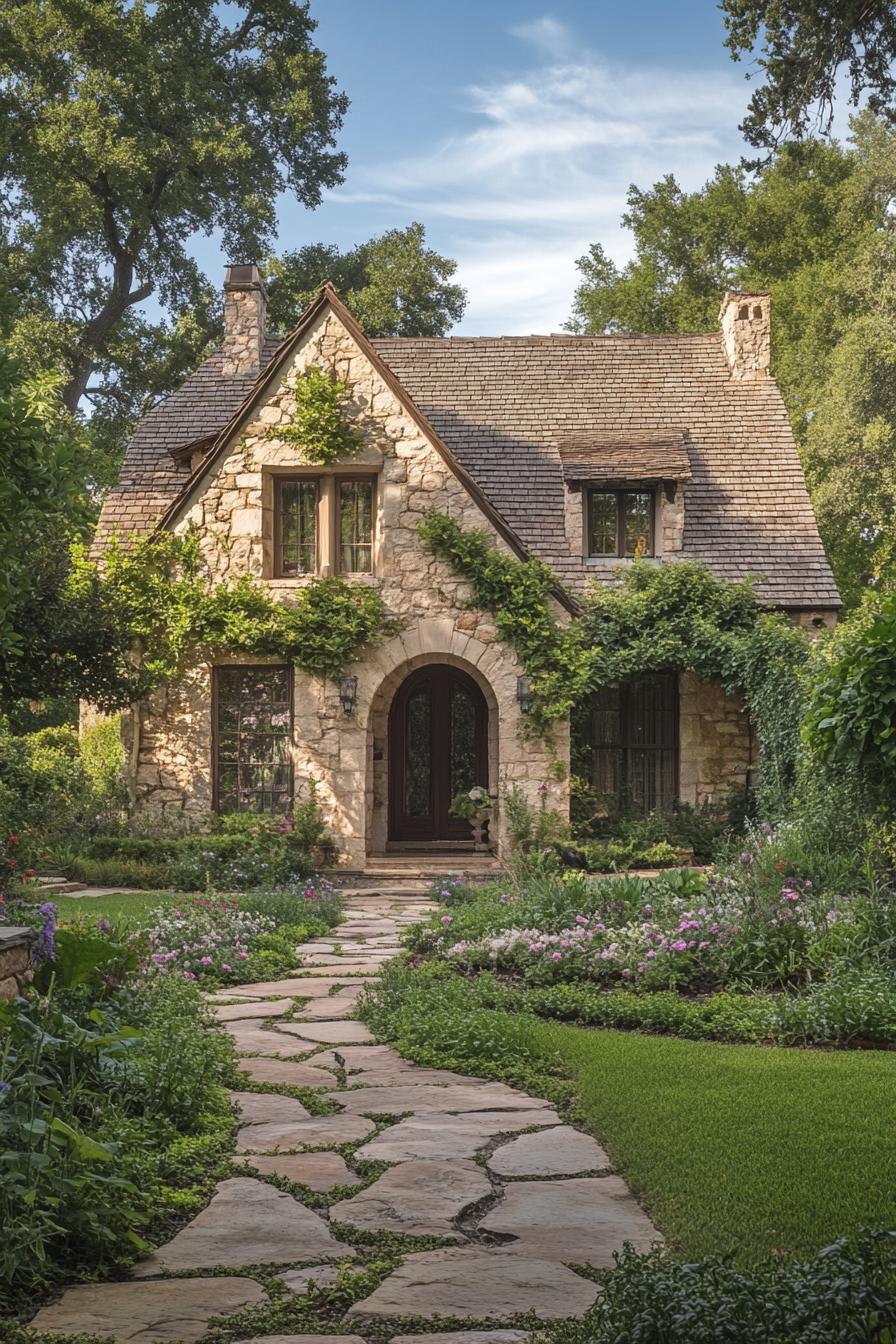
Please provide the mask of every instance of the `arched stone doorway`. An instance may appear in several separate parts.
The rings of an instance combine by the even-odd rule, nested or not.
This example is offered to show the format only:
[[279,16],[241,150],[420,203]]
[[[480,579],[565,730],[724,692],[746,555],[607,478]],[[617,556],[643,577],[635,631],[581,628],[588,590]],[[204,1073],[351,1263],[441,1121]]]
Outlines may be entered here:
[[394,842],[413,843],[462,842],[471,840],[470,824],[450,814],[452,799],[477,785],[489,787],[488,707],[484,694],[471,675],[459,668],[442,662],[425,665],[408,674],[393,696],[388,723],[389,782],[388,801],[388,839]]

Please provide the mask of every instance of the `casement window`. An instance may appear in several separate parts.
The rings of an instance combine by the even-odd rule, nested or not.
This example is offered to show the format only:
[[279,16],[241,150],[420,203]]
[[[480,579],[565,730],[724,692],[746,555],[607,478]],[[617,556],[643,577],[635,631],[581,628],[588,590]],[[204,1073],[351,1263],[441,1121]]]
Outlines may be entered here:
[[374,483],[370,477],[349,479],[337,478],[336,482],[337,496],[338,568],[341,573],[372,573],[373,513],[373,497]]
[[283,478],[275,483],[277,530],[277,577],[292,577],[317,573],[317,523],[319,488],[317,479],[293,478]]
[[317,477],[274,477],[274,557],[272,578],[291,578],[317,574],[371,574],[373,570],[376,483],[373,475],[351,477],[328,474]]
[[293,798],[292,729],[292,675],[290,666],[220,666],[214,670],[213,701],[213,761],[214,805],[218,812],[254,812],[284,814],[290,810]]
[[642,813],[668,810],[678,798],[679,744],[678,731],[679,709],[677,678],[675,673],[655,673],[638,678],[620,688],[605,688],[595,696],[592,706],[592,783],[596,792],[604,798],[616,800],[620,806]]
[[654,552],[655,512],[655,493],[648,490],[602,490],[590,489],[586,497],[586,552],[589,557],[632,558],[636,556],[652,556]]

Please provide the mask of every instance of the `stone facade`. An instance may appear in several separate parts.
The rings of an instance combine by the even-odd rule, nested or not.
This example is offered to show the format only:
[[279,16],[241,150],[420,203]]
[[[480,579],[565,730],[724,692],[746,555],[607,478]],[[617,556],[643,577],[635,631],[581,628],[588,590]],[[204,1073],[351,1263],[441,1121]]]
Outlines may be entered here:
[[740,697],[727,695],[719,684],[704,681],[691,672],[679,676],[679,794],[681,801],[697,806],[705,802],[722,802],[731,794],[743,790],[750,781],[750,776],[757,763],[755,741]]
[[[568,785],[555,782],[554,759],[568,760],[568,730],[558,727],[551,748],[523,737],[516,688],[521,669],[510,646],[499,641],[489,615],[469,608],[470,587],[425,549],[416,530],[426,510],[444,511],[465,527],[485,528],[500,549],[506,545],[463,485],[332,312],[323,314],[295,354],[293,363],[198,487],[174,526],[176,531],[195,526],[211,573],[222,580],[248,572],[268,584],[277,597],[288,601],[308,580],[274,578],[274,478],[279,474],[332,475],[334,471],[363,471],[376,477],[376,517],[373,574],[355,580],[376,584],[401,633],[367,648],[345,674],[358,677],[357,704],[350,717],[342,712],[337,684],[295,668],[293,760],[297,785],[312,778],[345,863],[354,868],[385,845],[388,801],[386,724],[392,696],[404,677],[427,662],[447,663],[466,671],[482,689],[489,711],[489,768],[491,788],[517,782],[536,803],[540,784],[548,784],[552,806],[567,809]],[[212,802],[212,665],[201,660],[180,681],[162,688],[142,706],[136,789],[138,811],[162,813],[167,827],[202,826]],[[363,437],[353,459],[328,470],[308,465],[297,448],[276,439],[276,427],[291,421],[296,377],[311,363],[327,368],[352,388],[348,414]],[[507,840],[499,823],[497,841],[505,849]],[[262,658],[218,660],[258,664]]]
[[31,950],[35,935],[31,928],[10,926],[0,929],[0,1000],[10,1000],[25,993],[33,978],[33,971]]
[[[334,544],[334,482],[339,473],[369,476],[374,482],[375,516],[372,573],[353,579],[377,586],[400,632],[367,647],[345,673],[358,679],[355,711],[345,714],[335,682],[294,669],[292,758],[297,792],[311,779],[345,865],[355,869],[387,846],[389,801],[389,711],[395,693],[409,674],[430,663],[448,664],[467,673],[481,689],[488,711],[489,786],[493,791],[517,783],[536,805],[542,785],[548,788],[548,805],[566,813],[569,785],[556,781],[569,760],[569,728],[558,725],[550,747],[524,734],[516,682],[522,671],[511,646],[498,640],[490,614],[469,608],[470,587],[424,548],[416,528],[429,509],[448,514],[464,528],[483,528],[499,550],[508,545],[467,487],[334,311],[324,306],[231,441],[207,462],[206,470],[169,524],[178,532],[194,527],[211,573],[219,581],[251,573],[284,602],[295,596],[309,580],[275,576],[275,487],[277,476],[312,475],[318,482],[319,573],[330,573],[337,549]],[[138,823],[161,820],[166,830],[203,828],[213,804],[213,665],[200,656],[180,681],[161,688],[140,707],[131,781]],[[745,784],[754,759],[751,736],[740,702],[694,677],[683,676],[680,685],[680,794],[688,802],[718,801]],[[301,450],[277,437],[278,426],[289,425],[294,412],[296,379],[312,363],[331,372],[351,388],[346,413],[360,434],[359,447],[351,459],[323,468],[304,461]],[[259,347],[261,289],[242,282],[227,292],[231,310],[225,352],[246,370]],[[684,510],[681,486],[671,499],[658,487],[657,563],[681,553]],[[570,546],[581,554],[583,543],[582,493],[568,490],[565,529]],[[507,836],[501,817],[491,831],[499,853],[507,853]],[[218,665],[262,663],[260,658],[220,659]],[[611,580],[617,560],[598,576]]]

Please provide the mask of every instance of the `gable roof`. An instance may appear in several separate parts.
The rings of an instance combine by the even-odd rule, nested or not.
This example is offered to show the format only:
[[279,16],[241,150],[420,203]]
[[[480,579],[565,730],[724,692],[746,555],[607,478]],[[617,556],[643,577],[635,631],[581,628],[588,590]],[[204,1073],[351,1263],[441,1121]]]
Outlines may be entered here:
[[709,335],[384,339],[373,343],[441,435],[513,527],[573,590],[596,573],[569,544],[564,527],[565,488],[559,444],[574,438],[649,443],[659,434],[679,435],[687,427],[690,477],[684,486],[683,557],[699,559],[716,575],[733,581],[754,576],[758,598],[770,605],[794,608],[839,607],[839,596],[821,542],[784,404],[774,379],[733,380],[719,333]]
[[[220,354],[212,355],[184,385],[142,419],[127,450],[120,478],[104,504],[97,534],[148,530],[171,521],[281,369],[319,312],[329,304],[398,398],[516,554],[534,553],[551,565],[566,589],[581,589],[596,573],[572,548],[566,535],[564,461],[590,461],[596,469],[621,463],[620,449],[629,449],[648,467],[677,467],[667,478],[681,481],[686,505],[682,556],[700,559],[721,578],[757,578],[757,595],[770,605],[797,608],[837,607],[840,600],[821,543],[787,416],[776,382],[732,380],[719,335],[368,339],[330,286],[325,286],[286,340],[265,342],[263,370],[255,380],[222,376]],[[174,459],[178,449],[212,435],[214,445],[196,472]]]

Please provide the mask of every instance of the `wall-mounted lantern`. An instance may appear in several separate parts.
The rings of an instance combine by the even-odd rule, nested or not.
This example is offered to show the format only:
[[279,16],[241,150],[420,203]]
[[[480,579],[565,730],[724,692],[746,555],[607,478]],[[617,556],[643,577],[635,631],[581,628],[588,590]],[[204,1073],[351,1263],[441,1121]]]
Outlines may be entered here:
[[340,681],[339,690],[341,704],[344,715],[349,716],[354,713],[357,699],[357,676],[343,676]]
[[517,679],[517,698],[522,714],[528,714],[531,712],[535,699],[528,676],[519,676]]

